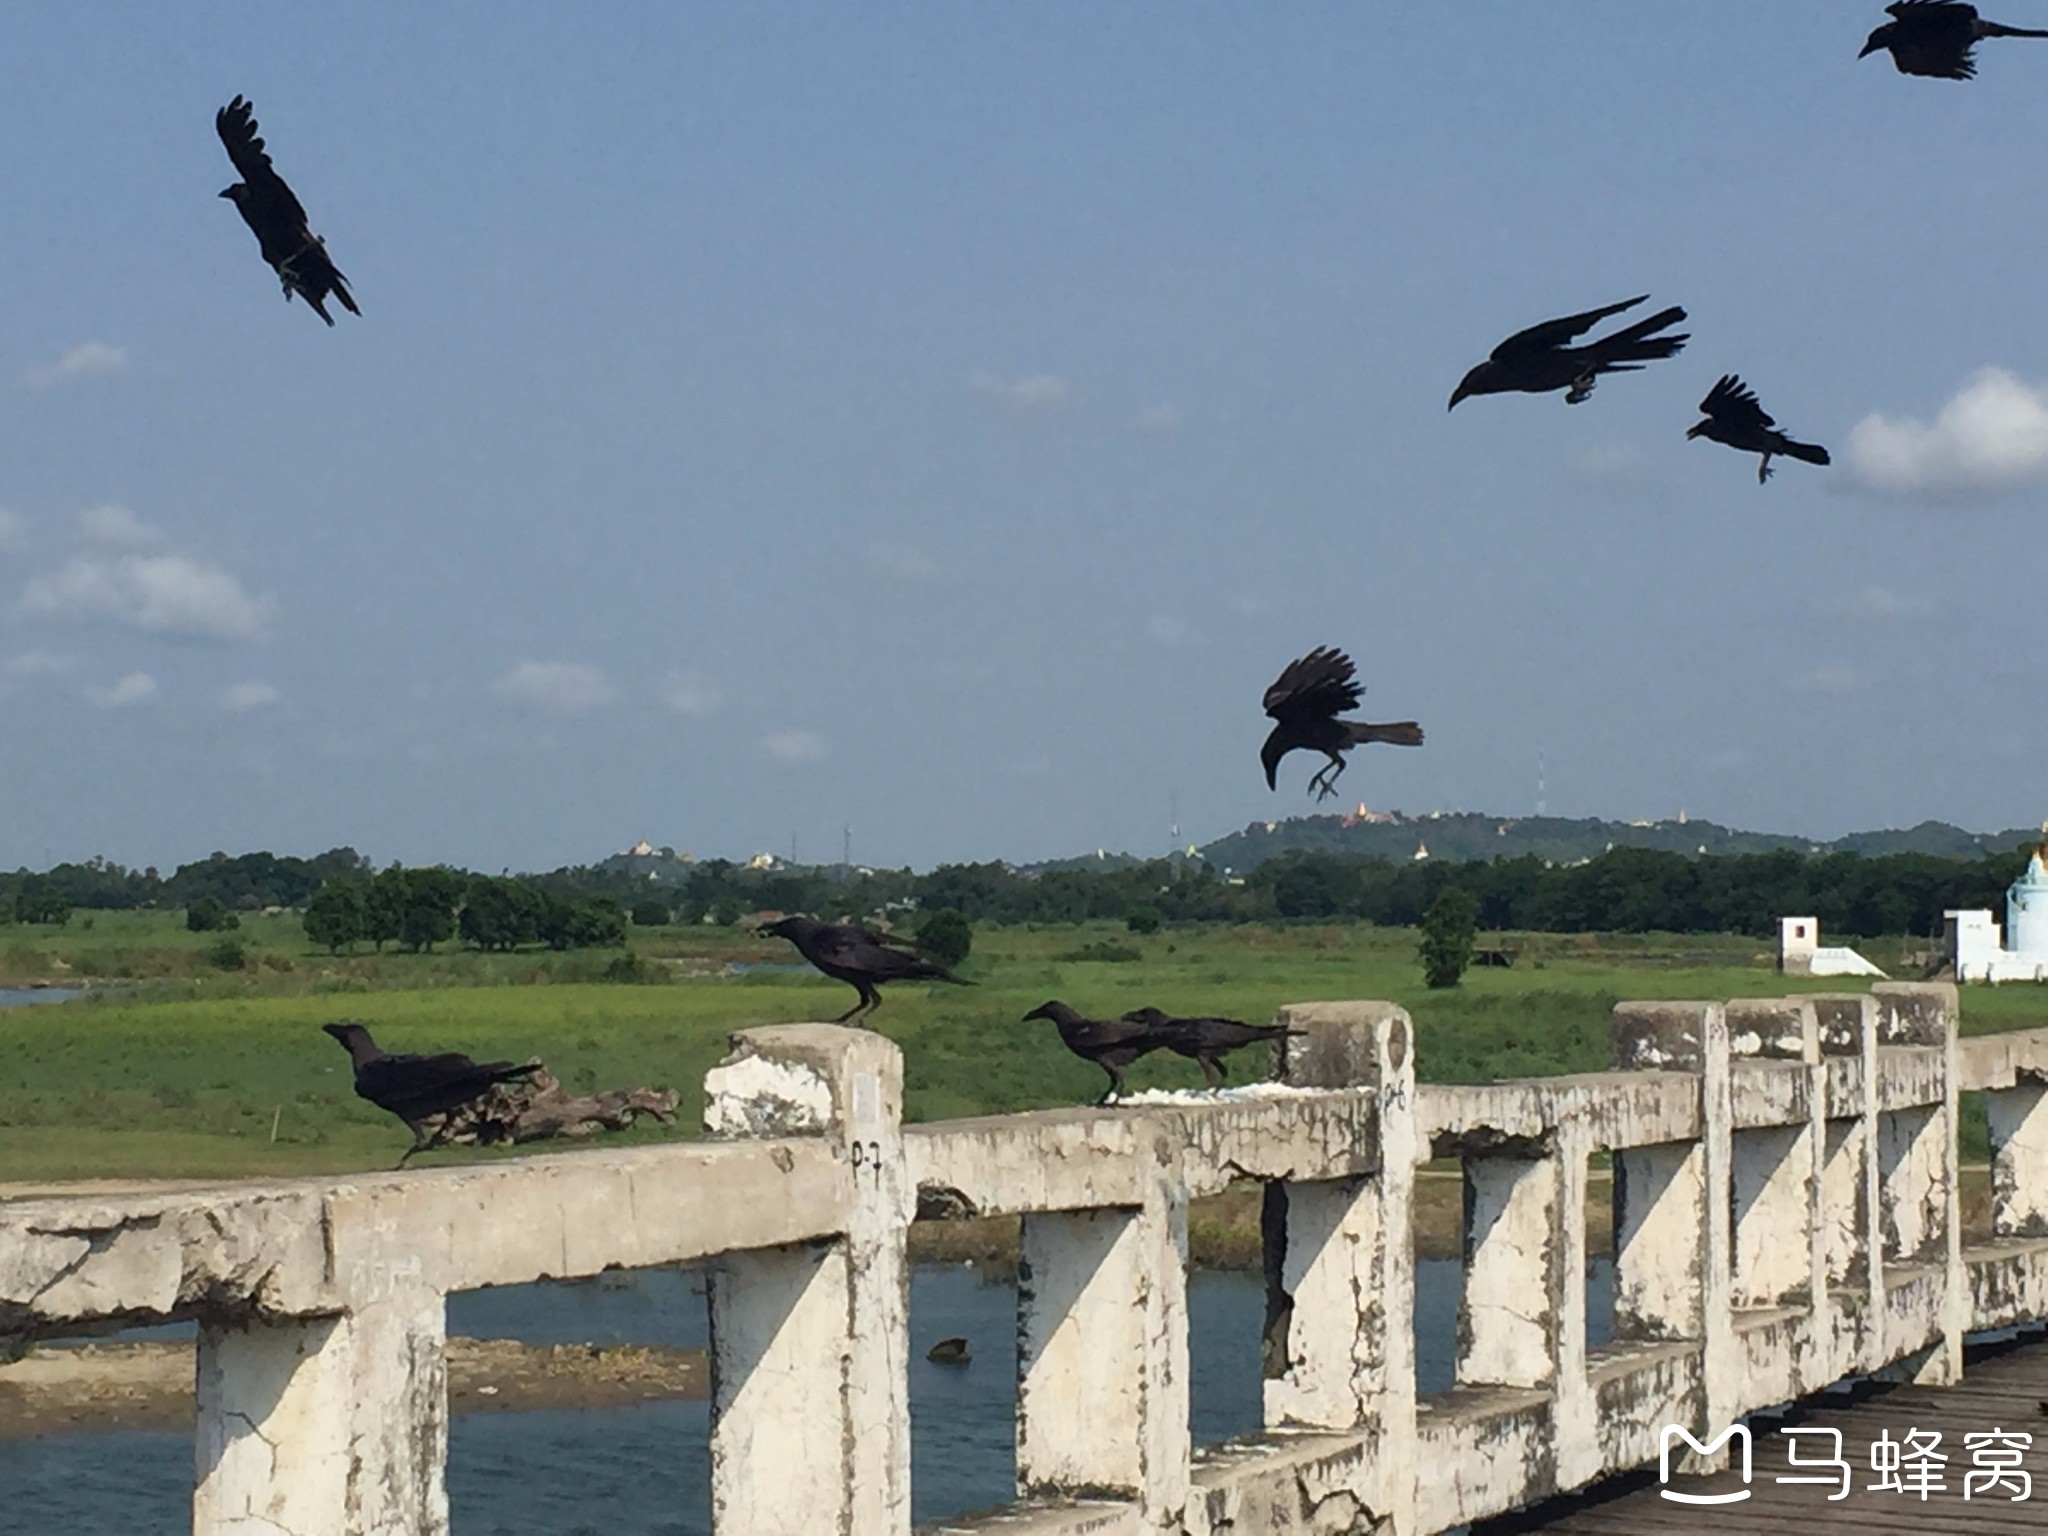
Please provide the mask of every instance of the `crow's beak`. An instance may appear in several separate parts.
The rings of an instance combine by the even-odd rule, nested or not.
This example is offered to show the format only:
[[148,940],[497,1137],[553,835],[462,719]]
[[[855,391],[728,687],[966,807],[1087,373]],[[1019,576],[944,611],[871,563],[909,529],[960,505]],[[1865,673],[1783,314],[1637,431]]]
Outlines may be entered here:
[[232,198],[233,188],[227,188],[222,190],[216,195],[221,198]]
[[1447,407],[1447,411],[1455,408],[1458,403],[1472,394],[1469,384],[1469,377],[1460,383],[1450,397]]
[[1688,430],[1685,435],[1688,440],[1698,439],[1706,429],[1706,422],[1695,425]]
[[1866,43],[1857,56],[1859,60],[1880,49],[1882,45],[1873,38]]

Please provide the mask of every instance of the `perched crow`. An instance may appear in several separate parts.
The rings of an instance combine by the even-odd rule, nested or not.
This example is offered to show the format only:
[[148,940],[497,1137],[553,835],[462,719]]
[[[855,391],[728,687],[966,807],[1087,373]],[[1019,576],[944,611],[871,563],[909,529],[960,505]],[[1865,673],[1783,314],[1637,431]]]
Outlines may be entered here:
[[1277,789],[1277,767],[1286,753],[1297,748],[1321,751],[1329,761],[1309,782],[1320,800],[1334,795],[1334,783],[1344,770],[1342,753],[1361,743],[1380,742],[1419,747],[1425,738],[1416,722],[1377,724],[1336,718],[1343,711],[1357,706],[1365,689],[1356,681],[1353,663],[1341,652],[1324,646],[1288,665],[1264,695],[1263,708],[1277,723],[1261,748],[1261,759],[1270,789]]
[[1770,460],[1773,455],[1789,456],[1814,465],[1826,466],[1832,461],[1825,447],[1795,442],[1776,429],[1774,419],[1762,410],[1756,396],[1736,375],[1723,375],[1699,406],[1707,417],[1687,431],[1688,440],[1703,437],[1745,452],[1758,452],[1761,456],[1758,472],[1760,485],[1771,476]]
[[1099,1065],[1110,1078],[1110,1086],[1096,1103],[1103,1106],[1127,1092],[1122,1069],[1142,1056],[1167,1044],[1145,1025],[1124,1019],[1106,1021],[1086,1018],[1063,1002],[1055,1000],[1046,1002],[1023,1017],[1027,1020],[1046,1018],[1056,1023],[1063,1042],[1074,1054]]
[[425,1121],[447,1114],[486,1095],[495,1084],[524,1078],[541,1069],[539,1061],[517,1064],[506,1061],[479,1063],[461,1052],[426,1055],[383,1052],[363,1024],[353,1022],[331,1022],[321,1026],[347,1050],[353,1064],[355,1093],[398,1117],[412,1130],[415,1139],[398,1166],[433,1143]]
[[762,926],[759,932],[775,934],[789,940],[809,963],[826,975],[854,986],[859,995],[856,1005],[833,1022],[845,1023],[880,1006],[879,986],[887,982],[909,980],[939,981],[959,985],[974,985],[916,951],[915,941],[852,924],[827,924],[805,915],[792,915]]
[[1890,50],[1897,70],[1905,74],[1962,81],[1975,77],[1974,47],[1979,40],[1989,37],[2048,38],[2048,30],[2020,29],[1981,19],[1975,6],[1955,0],[1899,0],[1885,9],[1895,20],[1872,31],[1858,56],[1862,58],[1880,50]]
[[323,240],[312,232],[302,205],[274,168],[258,132],[251,105],[239,95],[216,115],[216,128],[230,158],[243,179],[217,194],[232,201],[259,241],[263,257],[279,275],[287,302],[296,291],[330,327],[335,323],[322,302],[331,293],[351,314],[361,314],[344,278],[327,253]]
[[1539,324],[1512,335],[1493,350],[1488,360],[1470,369],[1450,398],[1449,409],[1468,396],[1513,391],[1541,393],[1565,388],[1567,404],[1579,404],[1590,396],[1600,373],[1638,371],[1645,362],[1675,356],[1689,338],[1686,334],[1656,337],[1652,333],[1685,320],[1685,310],[1674,306],[1605,337],[1577,347],[1567,345],[1603,319],[1645,302],[1647,294],[1619,303]]
[[1165,1048],[1201,1064],[1207,1087],[1220,1087],[1227,1078],[1227,1068],[1222,1058],[1227,1053],[1253,1043],[1268,1042],[1304,1032],[1277,1025],[1258,1025],[1220,1017],[1172,1017],[1156,1007],[1145,1007],[1122,1014],[1123,1021],[1143,1025]]

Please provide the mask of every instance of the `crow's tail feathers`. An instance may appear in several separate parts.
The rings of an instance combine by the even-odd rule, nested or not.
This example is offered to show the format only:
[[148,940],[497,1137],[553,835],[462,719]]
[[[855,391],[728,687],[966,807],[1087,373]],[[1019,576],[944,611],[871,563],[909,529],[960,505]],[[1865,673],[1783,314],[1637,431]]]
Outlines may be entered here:
[[1650,334],[1670,325],[1682,322],[1687,318],[1683,307],[1673,306],[1594,343],[1592,347],[1609,367],[1616,362],[1638,362],[1668,358],[1680,351],[1689,339],[1689,334],[1657,337]]
[[1358,744],[1379,742],[1407,746],[1421,746],[1424,740],[1423,730],[1415,721],[1391,723],[1349,722],[1351,742]]
[[1992,37],[2011,37],[2048,38],[2048,30],[2022,29],[1993,22],[1979,21],[1977,28],[1981,35]]
[[360,316],[361,312],[346,285],[345,281],[336,270],[333,274],[332,291],[333,295],[350,313]]
[[1779,451],[1786,455],[1814,465],[1826,466],[1831,463],[1830,455],[1824,447],[1818,445],[1795,442],[1787,439]]

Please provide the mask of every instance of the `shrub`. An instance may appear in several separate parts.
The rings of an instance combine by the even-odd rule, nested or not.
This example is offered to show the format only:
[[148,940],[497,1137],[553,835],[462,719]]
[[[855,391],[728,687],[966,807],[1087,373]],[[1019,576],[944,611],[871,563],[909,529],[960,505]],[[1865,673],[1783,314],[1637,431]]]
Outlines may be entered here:
[[666,926],[670,921],[671,913],[665,902],[652,899],[644,899],[635,903],[631,909],[631,919],[634,926],[639,927]]
[[1143,960],[1143,952],[1135,946],[1102,941],[1096,941],[1071,950],[1055,954],[1052,958],[1059,963],[1134,963]]
[[1150,907],[1140,907],[1130,912],[1125,919],[1127,930],[1134,934],[1147,935],[1157,933],[1162,925],[1162,918],[1157,909]]
[[1478,902],[1472,894],[1456,886],[1446,886],[1432,903],[1422,919],[1419,953],[1428,987],[1436,989],[1456,987],[1471,958],[1475,938]]
[[226,935],[205,950],[205,957],[208,963],[223,971],[239,971],[245,967],[247,960],[245,947],[241,939]]
[[941,964],[949,968],[957,967],[969,954],[972,944],[972,927],[964,915],[952,909],[940,909],[927,915],[918,927],[916,938],[918,945]]
[[188,931],[198,933],[231,931],[241,926],[239,917],[214,896],[206,895],[194,899],[188,906],[186,912],[186,927]]

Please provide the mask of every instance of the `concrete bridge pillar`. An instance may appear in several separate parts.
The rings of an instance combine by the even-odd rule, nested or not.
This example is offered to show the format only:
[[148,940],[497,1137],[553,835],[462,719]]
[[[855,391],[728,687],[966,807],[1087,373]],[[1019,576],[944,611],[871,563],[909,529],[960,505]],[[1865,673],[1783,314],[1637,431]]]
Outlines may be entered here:
[[1179,1178],[1180,1150],[1161,1130],[1154,1144],[1140,1152],[1153,1177],[1142,1206],[1026,1214],[1022,1219],[1018,1285],[1018,1386],[1016,1464],[1019,1496],[1105,1496],[1136,1500],[1148,1528],[1177,1529],[1189,1499],[1188,1348],[1185,1290],[1187,1196]]
[[[1739,1380],[1732,1313],[1732,1213],[1733,1115],[1728,1017],[1720,1003],[1620,1003],[1612,1016],[1611,1051],[1615,1070],[1696,1073],[1700,1083],[1700,1133],[1697,1140],[1615,1150],[1615,1334],[1618,1339],[1697,1339],[1702,1347],[1693,1432],[1702,1437],[1719,1435],[1737,1417]],[[1697,1471],[1715,1470],[1726,1452],[1711,1458],[1687,1457]]]
[[1815,1009],[1826,1089],[1819,1216],[1831,1373],[1837,1378],[1873,1369],[1882,1361],[1884,1292],[1879,1213],[1882,1201],[1878,1132],[1877,1004],[1869,994],[1809,994],[1805,1000]]
[[711,1492],[714,1531],[724,1536],[906,1536],[909,1530],[908,1279],[905,1242],[916,1199],[901,1146],[901,1056],[896,1046],[881,1035],[829,1025],[804,1024],[745,1030],[732,1036],[733,1053],[707,1076],[706,1135],[714,1138],[820,1136],[834,1144],[847,1190],[847,1231],[837,1239],[719,1255],[709,1266],[712,1356]]
[[2011,1088],[1986,1090],[1985,1097],[1992,1161],[1993,1232],[1998,1237],[2036,1238],[2048,1235],[2048,1084],[2038,1078],[2020,1077]]
[[1880,1052],[1891,1056],[1898,1074],[1932,1091],[1930,1102],[1879,1114],[1879,1145],[1883,1198],[1881,1208],[1884,1261],[1933,1272],[1926,1282],[1940,1291],[1940,1330],[1913,1378],[1920,1385],[1947,1385],[1961,1379],[1969,1309],[1968,1280],[1962,1264],[1958,1133],[1960,1076],[1957,992],[1952,983],[1876,983],[1872,988]]
[[384,1295],[340,1316],[270,1321],[207,1322],[198,1342],[193,1531],[201,1536],[447,1536],[448,1510],[443,1476],[447,1436],[444,1300],[440,1293],[400,1281]]

